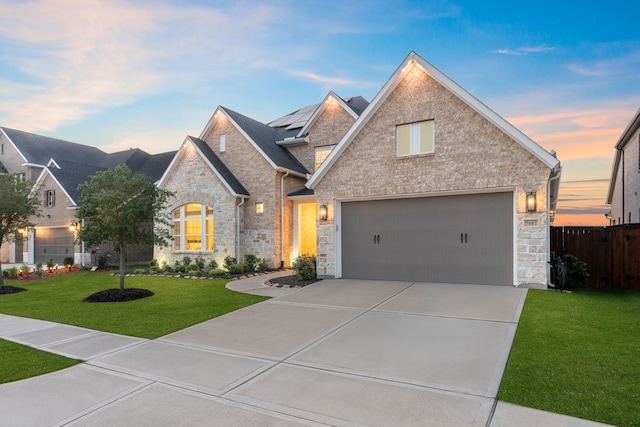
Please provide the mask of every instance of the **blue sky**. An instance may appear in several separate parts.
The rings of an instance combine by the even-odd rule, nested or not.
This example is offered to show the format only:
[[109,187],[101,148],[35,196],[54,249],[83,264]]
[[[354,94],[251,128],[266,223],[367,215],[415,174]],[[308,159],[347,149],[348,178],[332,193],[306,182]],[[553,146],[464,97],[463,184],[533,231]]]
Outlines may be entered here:
[[606,225],[604,200],[616,141],[640,105],[640,32],[637,27],[640,7],[636,1],[585,2],[581,1],[493,2],[463,1],[246,1],[0,0],[0,118],[1,125],[99,147],[108,152],[137,147],[153,153],[177,149],[186,135],[199,135],[218,104],[266,122],[306,105],[320,102],[330,89],[344,97],[359,95],[371,100],[412,49],[426,59],[545,148],[556,151],[564,167],[557,222]]

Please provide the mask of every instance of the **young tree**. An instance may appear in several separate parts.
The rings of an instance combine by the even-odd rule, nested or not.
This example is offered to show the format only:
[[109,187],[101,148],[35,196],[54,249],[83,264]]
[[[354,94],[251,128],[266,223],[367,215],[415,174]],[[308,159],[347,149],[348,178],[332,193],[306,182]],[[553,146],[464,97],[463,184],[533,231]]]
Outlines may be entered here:
[[84,241],[90,245],[97,245],[108,241],[119,254],[120,274],[120,289],[124,291],[125,271],[125,256],[127,247],[131,245],[167,245],[171,235],[170,219],[164,214],[169,197],[174,196],[171,192],[158,188],[142,174],[132,175],[132,171],[125,165],[119,165],[115,169],[99,172],[78,187],[80,194],[79,207],[75,215],[80,219],[84,219],[85,223],[76,239]]
[[[33,191],[31,183],[13,174],[0,174],[0,249],[2,244],[14,241],[22,241],[23,237],[19,229],[25,229],[35,226],[28,220],[31,217],[40,215],[40,201],[37,193]],[[4,286],[1,263],[0,265],[0,286]]]

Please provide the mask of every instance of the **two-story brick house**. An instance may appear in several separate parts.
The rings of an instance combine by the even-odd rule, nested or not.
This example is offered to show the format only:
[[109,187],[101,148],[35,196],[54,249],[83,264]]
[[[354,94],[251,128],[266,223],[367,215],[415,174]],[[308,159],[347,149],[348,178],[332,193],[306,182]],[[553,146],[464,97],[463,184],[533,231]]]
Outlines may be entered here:
[[411,52],[369,105],[361,96],[344,99],[332,92],[319,104],[308,106],[265,125],[224,107],[218,108],[198,138],[188,136],[158,185],[177,193],[169,212],[174,221],[174,240],[172,248],[156,248],[156,258],[171,263],[187,255],[222,261],[228,254],[241,260],[247,253],[266,258],[271,266],[289,265],[296,256],[305,253],[316,255],[319,276],[463,283],[482,283],[546,287],[548,280],[549,224],[556,205],[561,168],[558,160],[418,55]]
[[[22,242],[2,245],[0,259],[3,263],[12,263],[32,265],[39,262],[45,264],[50,260],[61,265],[66,257],[74,258],[74,263],[85,265],[90,262],[90,248],[85,248],[82,242],[75,242],[77,228],[81,226],[75,214],[79,201],[78,185],[84,182],[95,173],[109,169],[121,164],[127,164],[132,171],[142,173],[155,182],[161,177],[175,152],[152,155],[138,149],[134,149],[108,154],[98,148],[12,129],[0,126],[0,163],[5,172],[20,175],[34,183],[34,188],[42,202],[40,212],[42,216],[30,219],[37,226],[27,231]],[[147,257],[151,257],[150,249]]]

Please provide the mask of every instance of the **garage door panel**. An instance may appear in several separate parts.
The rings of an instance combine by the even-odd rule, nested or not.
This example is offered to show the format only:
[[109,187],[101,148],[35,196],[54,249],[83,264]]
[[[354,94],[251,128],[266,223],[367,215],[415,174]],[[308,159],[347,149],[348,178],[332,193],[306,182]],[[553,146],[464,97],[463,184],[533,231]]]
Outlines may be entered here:
[[470,283],[513,284],[513,233],[512,229],[513,213],[512,193],[491,193],[457,196],[349,202],[342,203],[342,277],[359,278]]
[[66,228],[52,228],[48,229],[36,229],[34,242],[35,256],[35,262],[45,263],[52,258],[54,263],[63,264],[64,258],[74,256],[74,233]]

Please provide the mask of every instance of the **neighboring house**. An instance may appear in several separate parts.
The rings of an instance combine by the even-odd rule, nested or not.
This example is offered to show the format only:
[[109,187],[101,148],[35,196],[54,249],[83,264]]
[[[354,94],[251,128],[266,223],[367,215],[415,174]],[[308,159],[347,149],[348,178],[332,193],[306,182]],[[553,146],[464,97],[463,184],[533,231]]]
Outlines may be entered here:
[[640,108],[636,113],[620,137],[615,146],[615,153],[611,178],[606,203],[611,205],[610,220],[610,225],[616,225],[636,223],[640,223],[640,198],[638,194],[640,190]]
[[186,256],[200,256],[222,262],[225,256],[234,256],[240,261],[249,253],[266,259],[271,266],[290,265],[295,257],[305,253],[317,256],[317,273],[324,277],[516,285],[546,287],[548,281],[549,227],[557,199],[561,168],[557,157],[547,152],[418,55],[411,52],[370,104],[360,97],[344,99],[332,92],[319,104],[309,106],[265,125],[224,107],[219,106],[199,137],[187,137],[158,185],[177,194],[168,212],[174,219],[174,242],[171,248],[156,248],[156,258],[172,263]]
[[77,221],[75,214],[79,201],[78,185],[84,182],[91,176],[98,172],[113,168],[120,164],[127,164],[132,171],[142,173],[155,182],[160,178],[176,152],[151,155],[138,149],[108,154],[97,148],[25,132],[0,126],[0,161],[8,173],[22,174],[25,178],[34,182],[34,189],[42,200],[41,217],[31,218],[36,227],[25,232],[26,239],[22,242],[3,246],[0,258],[4,263],[21,263],[32,264],[40,262],[44,264],[51,259],[56,263],[62,265],[65,257],[73,257],[76,264],[85,264],[90,262],[90,251],[81,243],[75,244],[75,231],[71,225]]

